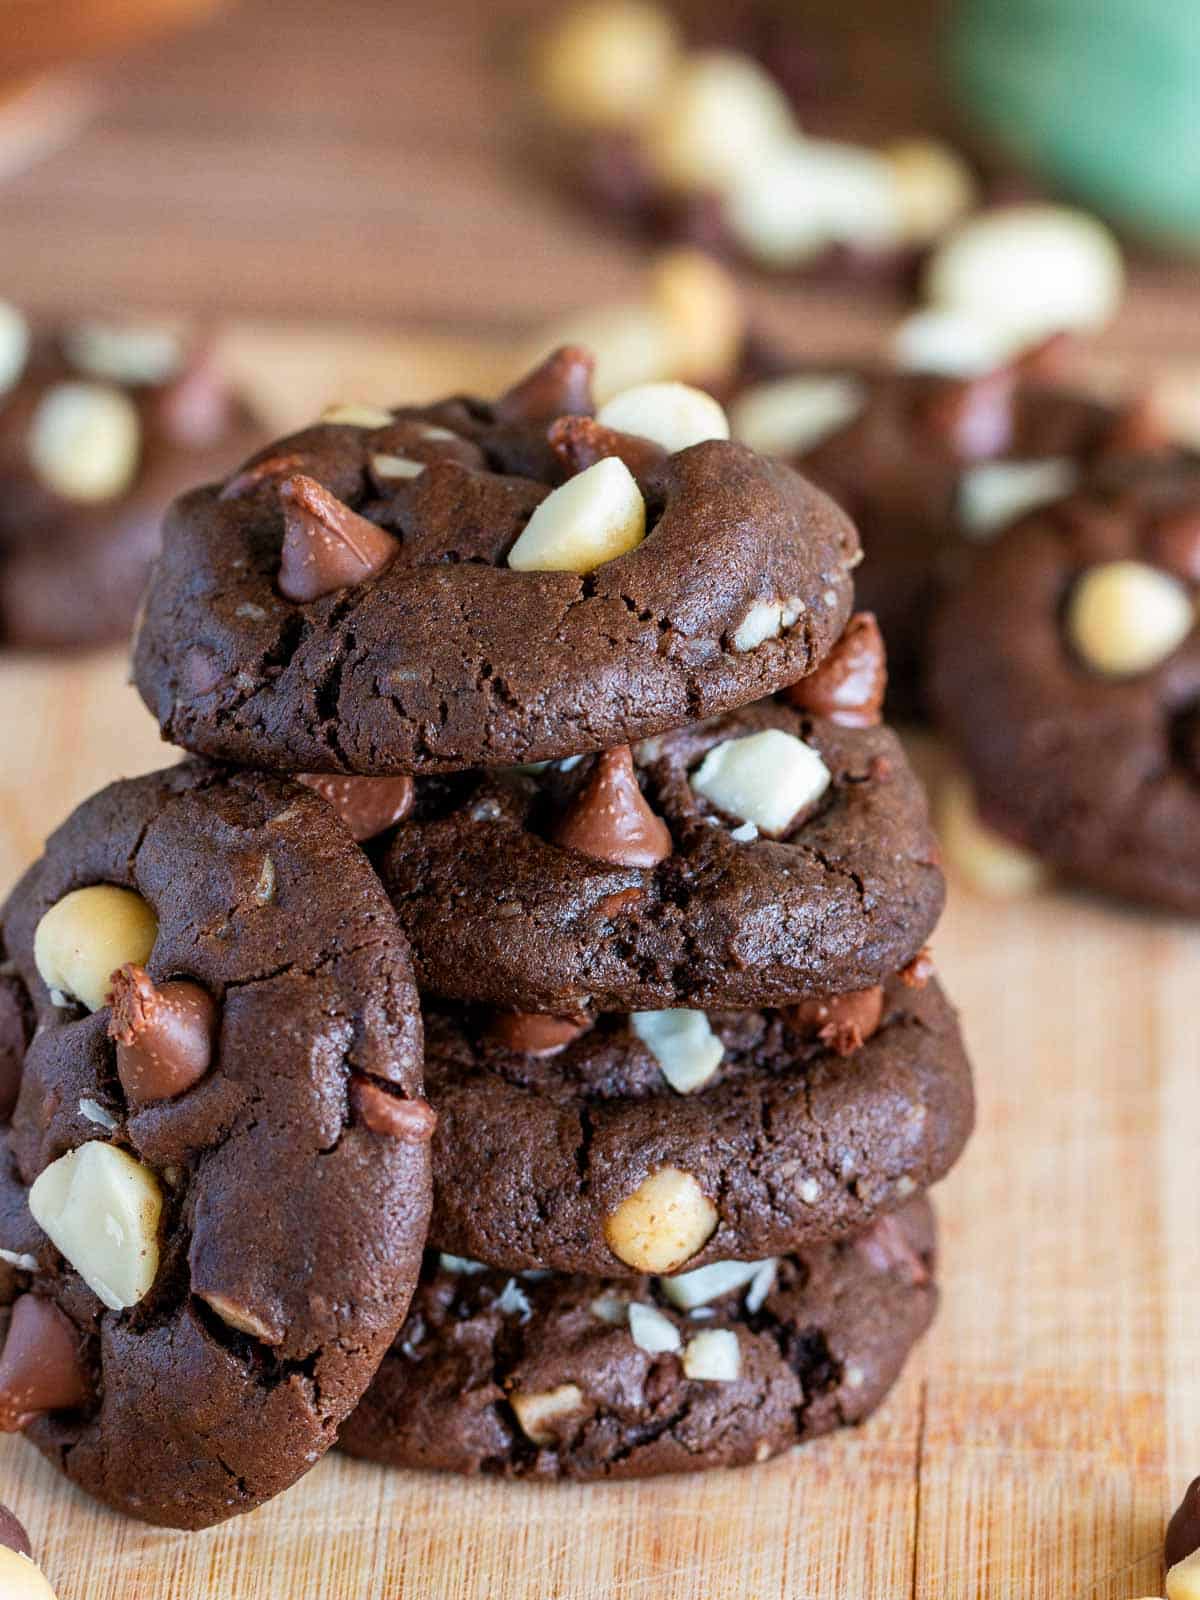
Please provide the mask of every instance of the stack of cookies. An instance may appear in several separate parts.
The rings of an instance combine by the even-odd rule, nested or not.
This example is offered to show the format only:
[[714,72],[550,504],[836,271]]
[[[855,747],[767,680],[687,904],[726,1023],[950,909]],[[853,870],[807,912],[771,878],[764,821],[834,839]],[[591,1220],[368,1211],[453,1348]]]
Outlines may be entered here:
[[886,666],[874,619],[852,611],[858,537],[842,511],[792,469],[732,442],[717,402],[680,384],[642,385],[593,410],[587,352],[565,347],[493,404],[466,398],[394,410],[344,405],[173,507],[135,646],[135,680],[168,738],[192,753],[179,767],[104,790],[61,827],[8,902],[0,948],[0,1060],[10,1156],[0,1177],[0,1293],[12,1309],[0,1363],[0,1424],[21,1428],[71,1479],[113,1506],[152,1521],[197,1528],[258,1504],[300,1476],[330,1444],[397,1465],[540,1477],[634,1476],[756,1460],[868,1414],[933,1314],[933,1219],[923,1192],[953,1165],[971,1128],[971,1073],[927,950],[944,890],[922,792],[881,713]]

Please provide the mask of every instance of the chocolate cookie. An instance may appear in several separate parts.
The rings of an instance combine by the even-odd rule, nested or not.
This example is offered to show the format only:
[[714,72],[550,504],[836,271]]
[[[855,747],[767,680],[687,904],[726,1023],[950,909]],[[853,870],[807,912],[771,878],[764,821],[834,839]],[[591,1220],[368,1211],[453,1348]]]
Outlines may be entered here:
[[762,1264],[728,1263],[681,1281],[645,1278],[612,1283],[594,1277],[511,1276],[467,1262],[431,1256],[406,1324],[362,1403],[341,1430],[341,1448],[390,1465],[541,1479],[638,1478],[760,1461],[808,1439],[861,1421],[881,1402],[935,1311],[934,1222],[927,1200],[917,1199],[855,1240],[821,1246]]
[[195,1529],[251,1509],[289,1485],[317,1460],[364,1389],[401,1322],[416,1278],[428,1219],[431,1113],[421,1095],[421,1027],[406,946],[367,861],[321,800],[286,781],[191,764],[109,787],[73,813],[14,892],[4,916],[6,946],[38,1018],[0,1171],[0,1237],[12,1301],[0,1363],[0,1428],[20,1429],[79,1486],[109,1505],[151,1522]]
[[944,609],[935,638],[932,693],[939,717],[967,767],[984,821],[1044,858],[1068,877],[1109,892],[1194,914],[1200,913],[1200,631],[1195,622],[1200,573],[1200,464],[1169,461],[1110,467],[1073,495],[1022,520],[981,555],[970,578]]
[[[858,1230],[946,1174],[961,1152],[974,1119],[971,1077],[954,1013],[936,984],[911,971],[881,988],[774,1012],[659,1011],[576,1020],[426,1009],[428,1090],[440,1116],[433,1149],[435,1200],[429,1239],[442,1249],[511,1270],[539,1267],[612,1276],[650,1270],[668,1272],[722,1258],[752,1259]],[[654,1198],[662,1202],[656,1219],[646,1221]]]
[[159,541],[162,515],[183,488],[223,471],[250,447],[256,430],[205,352],[164,329],[84,324],[31,336],[15,311],[0,305],[0,645],[52,648],[93,645],[128,636]]
[[493,405],[465,399],[393,411],[336,408],[323,423],[278,443],[225,483],[181,498],[170,515],[135,653],[135,680],[169,738],[195,751],[272,769],[385,775],[554,758],[635,739],[771,692],[811,671],[839,635],[848,615],[857,542],[849,521],[796,474],[720,437],[673,452],[590,422],[589,356],[566,348]]
[[1030,506],[1068,492],[1090,463],[1105,455],[1157,448],[1162,443],[1137,412],[1120,412],[1013,367],[972,379],[840,365],[788,368],[761,352],[750,356],[729,408],[734,434],[761,450],[778,454],[827,490],[856,521],[866,557],[856,576],[857,601],[877,615],[888,647],[890,678],[889,711],[910,716],[923,710],[922,687],[935,608],[942,593],[961,576],[971,549]]
[[624,1011],[671,1006],[754,1007],[870,987],[900,969],[926,942],[942,909],[944,889],[923,795],[895,736],[884,727],[847,727],[782,703],[767,701],[602,756],[562,762],[540,772],[492,772],[418,781],[414,809],[381,850],[381,872],[414,948],[420,984],[431,994],[559,1015],[584,1007]]

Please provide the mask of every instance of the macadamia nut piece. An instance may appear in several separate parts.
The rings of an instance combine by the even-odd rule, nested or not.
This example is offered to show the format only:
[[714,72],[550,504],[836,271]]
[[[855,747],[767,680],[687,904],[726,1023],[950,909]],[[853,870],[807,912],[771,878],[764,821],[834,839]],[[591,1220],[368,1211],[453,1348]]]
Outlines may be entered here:
[[134,891],[110,885],[98,885],[69,892],[42,916],[35,933],[34,954],[38,973],[52,994],[76,999],[93,1012],[106,1005],[112,972],[127,963],[145,966],[157,936],[157,920],[151,907]]
[[723,408],[712,396],[699,389],[677,382],[657,382],[637,386],[621,392],[603,405],[597,415],[597,422],[615,430],[648,438],[671,454],[707,440],[729,439],[729,423]]
[[683,1355],[683,1369],[686,1377],[693,1380],[724,1382],[736,1381],[741,1374],[740,1351],[736,1333],[728,1329],[710,1329],[695,1335],[686,1345]]
[[1133,560],[1120,560],[1092,567],[1076,583],[1068,605],[1066,623],[1069,639],[1085,664],[1095,672],[1112,677],[1131,676],[1155,668],[1177,649],[1197,623],[1196,601],[1181,582],[1159,568]]
[[79,381],[61,383],[48,390],[38,402],[30,426],[28,441],[30,459],[36,473],[53,492],[68,500],[87,503],[109,500],[127,490],[137,472],[141,441],[141,428],[136,406],[123,391],[106,384]]
[[0,1546],[0,1594],[7,1600],[55,1600],[55,1595],[44,1575],[31,1559],[7,1546]]
[[568,571],[584,574],[636,548],[645,539],[645,503],[630,469],[616,456],[600,460],[552,492],[536,508],[508,555],[508,566],[517,571]]
[[644,150],[654,176],[667,186],[684,190],[724,189],[757,166],[775,144],[789,137],[795,129],[789,102],[768,73],[750,58],[731,52],[714,51],[689,56],[672,76],[657,99],[647,123]]
[[155,1174],[117,1146],[92,1141],[56,1160],[39,1175],[29,1191],[28,1204],[33,1218],[103,1303],[115,1311],[136,1305],[152,1287],[159,1265],[158,1228],[163,1196]]
[[1174,1565],[1168,1570],[1166,1578],[1166,1592],[1167,1600],[1200,1600],[1200,1549]]
[[597,0],[575,6],[559,16],[543,35],[534,59],[535,85],[552,114],[571,127],[622,129],[641,122],[656,102],[680,53],[679,27],[666,11],[638,0]]
[[607,1243],[617,1257],[640,1272],[659,1274],[674,1272],[701,1249],[716,1229],[719,1215],[693,1175],[673,1167],[664,1167],[652,1174],[605,1219],[604,1230]]
[[514,1391],[508,1398],[522,1430],[533,1443],[540,1445],[552,1444],[556,1431],[554,1424],[566,1417],[583,1409],[583,1394],[577,1385],[568,1383],[542,1393]]

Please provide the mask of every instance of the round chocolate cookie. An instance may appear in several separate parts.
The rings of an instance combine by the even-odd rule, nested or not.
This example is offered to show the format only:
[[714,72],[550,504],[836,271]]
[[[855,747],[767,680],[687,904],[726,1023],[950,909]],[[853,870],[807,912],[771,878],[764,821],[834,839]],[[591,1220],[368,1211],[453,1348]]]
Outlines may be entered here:
[[636,1478],[762,1461],[805,1440],[861,1421],[881,1402],[936,1309],[933,1213],[922,1197],[854,1240],[820,1246],[761,1264],[728,1263],[689,1278],[609,1281],[597,1277],[510,1276],[463,1261],[431,1255],[404,1329],[338,1441],[345,1451],[390,1465],[540,1479]]
[[900,969],[926,943],[943,906],[944,886],[922,792],[895,737],[886,727],[846,727],[780,702],[767,701],[598,757],[559,763],[538,773],[494,772],[418,781],[414,809],[381,849],[381,872],[413,946],[421,988],[431,994],[559,1015],[585,1007],[623,1011],[672,1006],[755,1007],[868,987]]
[[866,558],[856,576],[856,600],[877,615],[888,649],[890,675],[889,710],[895,715],[915,715],[924,710],[922,689],[934,612],[940,595],[960,578],[972,548],[1029,507],[1069,491],[1090,463],[1105,455],[1157,448],[1161,442],[1137,411],[1124,413],[1011,367],[972,379],[847,365],[786,367],[760,352],[750,356],[730,404],[734,436],[788,461],[829,492],[857,523]]
[[971,1075],[953,1009],[922,969],[879,988],[774,1012],[717,1013],[683,1010],[602,1015],[593,1021],[427,1009],[427,1083],[440,1117],[433,1145],[435,1199],[429,1239],[443,1249],[511,1270],[539,1267],[612,1276],[650,1270],[668,1272],[722,1258],[752,1259],[856,1231],[945,1175],[960,1154],[974,1120]]
[[16,312],[0,304],[0,645],[51,648],[94,645],[128,636],[159,543],[161,519],[172,499],[186,487],[223,471],[252,445],[256,430],[204,351],[166,329],[89,323],[31,335]]
[[711,435],[673,452],[592,422],[587,353],[565,348],[494,404],[464,399],[393,411],[336,407],[321,424],[278,443],[224,484],[182,497],[170,515],[135,652],[135,681],[170,739],[200,753],[278,770],[387,775],[554,758],[644,736],[773,692],[815,668],[847,621],[858,540],[842,512],[791,470]]
[[11,1304],[0,1361],[0,1429],[20,1429],[80,1487],[112,1507],[151,1522],[195,1529],[251,1509],[298,1479],[333,1441],[400,1325],[418,1272],[429,1212],[431,1110],[421,1097],[421,1024],[406,946],[369,864],[320,798],[290,782],[192,764],[109,787],[75,811],[16,889],[3,916],[7,949],[38,1017],[0,1170],[0,1236]]
[[1025,518],[982,553],[968,581],[946,605],[937,630],[931,683],[935,707],[974,785],[983,820],[1073,879],[1117,895],[1200,914],[1200,630],[1196,623],[1200,582],[1200,464],[1167,461],[1110,467],[1074,494]]

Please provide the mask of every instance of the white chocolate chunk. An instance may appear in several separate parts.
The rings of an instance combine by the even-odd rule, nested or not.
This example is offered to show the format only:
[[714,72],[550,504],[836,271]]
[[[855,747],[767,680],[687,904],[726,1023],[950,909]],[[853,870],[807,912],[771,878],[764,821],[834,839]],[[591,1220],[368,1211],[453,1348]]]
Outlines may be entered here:
[[0,394],[4,393],[15,385],[21,376],[27,363],[31,342],[30,330],[25,319],[17,309],[6,301],[0,301]]
[[373,454],[370,459],[372,469],[376,476],[382,479],[412,479],[421,475],[425,470],[426,464],[393,454]]
[[652,1174],[605,1219],[604,1230],[607,1243],[617,1257],[640,1272],[660,1274],[675,1271],[699,1251],[715,1231],[719,1215],[694,1176],[675,1167],[664,1167]]
[[1200,1600],[1200,1549],[1169,1568],[1166,1577],[1166,1600]]
[[321,421],[326,423],[347,425],[365,429],[376,429],[390,426],[394,420],[391,413],[381,408],[359,403],[344,403],[328,407],[321,413]]
[[34,952],[37,971],[48,989],[82,1002],[92,1012],[106,1005],[112,972],[127,962],[145,966],[157,936],[157,920],[150,906],[136,892],[110,885],[97,885],[69,892],[41,917],[35,933]]
[[573,6],[559,15],[542,38],[534,63],[535,85],[551,113],[570,127],[621,129],[639,124],[655,103],[677,59],[680,46],[678,26],[665,10],[640,0],[595,0]]
[[68,330],[63,337],[64,352],[71,363],[90,376],[112,382],[133,385],[154,385],[166,383],[180,371],[184,357],[183,343],[177,330],[164,326],[121,324],[87,321]]
[[712,396],[697,388],[677,382],[657,382],[636,386],[618,394],[604,404],[597,414],[597,421],[604,426],[650,439],[671,454],[703,441],[729,439],[729,423],[723,408]]
[[27,444],[32,467],[45,484],[63,498],[84,503],[99,502],[116,497],[128,487],[136,474],[140,455],[141,427],[136,407],[124,392],[106,384],[71,380],[54,386],[40,398],[31,420]]
[[29,1209],[36,1222],[104,1304],[118,1311],[138,1303],[152,1287],[159,1265],[158,1227],[162,1204],[162,1192],[154,1173],[123,1150],[103,1142],[89,1142],[52,1163],[37,1177],[28,1194]]
[[807,262],[835,243],[870,251],[886,250],[901,242],[901,217],[895,178],[887,162],[877,154],[859,147],[832,142],[796,139],[778,145],[730,186],[725,213],[731,233],[744,250],[764,267],[786,271]]
[[26,1271],[35,1271],[38,1265],[37,1258],[31,1254],[15,1252],[6,1249],[0,1248],[0,1260],[19,1270]]
[[92,1098],[84,1097],[79,1101],[79,1109],[82,1116],[86,1119],[110,1132],[115,1131],[118,1126],[117,1119],[110,1114],[99,1102]]
[[1182,582],[1157,567],[1132,560],[1119,560],[1092,567],[1081,576],[1071,593],[1066,616],[1067,635],[1089,669],[1108,677],[1132,676],[1156,668],[1179,647],[1197,623],[1196,600]]
[[959,775],[946,780],[940,793],[937,811],[937,831],[948,861],[974,890],[992,898],[1016,898],[1034,893],[1048,881],[1050,875],[1047,866],[1030,852],[1021,848],[983,823],[978,814],[970,784]]
[[690,1311],[738,1290],[753,1280],[763,1264],[759,1262],[745,1262],[726,1260],[714,1262],[688,1272],[660,1279],[660,1287],[669,1300],[680,1309]]
[[795,818],[812,806],[824,793],[832,780],[829,770],[817,752],[793,734],[775,728],[721,743],[710,750],[690,780],[693,790],[724,812],[754,824],[763,833],[777,835],[784,833]]
[[279,1334],[248,1308],[235,1302],[229,1297],[213,1291],[197,1291],[199,1298],[203,1299],[221,1320],[231,1327],[268,1345],[280,1343]]
[[0,1546],[0,1594],[7,1600],[56,1600],[55,1594],[41,1570],[33,1561],[9,1546]]
[[1068,208],[1039,204],[1019,204],[976,215],[956,229],[930,259],[924,287],[929,301],[1004,323],[1033,339],[1068,329],[1096,330],[1108,323],[1118,308],[1124,291],[1124,271],[1119,249],[1111,232],[1094,217]]
[[692,1093],[709,1082],[717,1070],[723,1057],[724,1047],[711,1028],[706,1013],[696,1010],[677,1009],[634,1013],[629,1017],[632,1030],[654,1057],[669,1085],[679,1094]]
[[733,435],[759,453],[787,457],[806,453],[853,421],[863,412],[867,399],[866,385],[854,376],[803,374],[763,382],[744,392],[731,405],[730,418]]
[[533,1443],[543,1445],[551,1443],[555,1436],[554,1423],[564,1417],[581,1410],[583,1406],[583,1393],[576,1384],[567,1383],[545,1392],[528,1392],[514,1391],[508,1398],[522,1430]]
[[603,458],[556,489],[538,505],[510,551],[507,565],[517,571],[557,570],[585,574],[637,547],[645,537],[645,503],[632,473],[618,457]]
[[678,1328],[657,1308],[634,1301],[628,1308],[628,1320],[630,1332],[635,1344],[649,1354],[676,1353],[683,1347]]
[[736,1334],[729,1329],[711,1329],[695,1334],[685,1347],[682,1364],[685,1376],[693,1380],[724,1382],[737,1381],[741,1372],[740,1349]]
[[473,1275],[482,1273],[488,1270],[485,1264],[466,1258],[444,1253],[440,1253],[439,1258],[439,1269],[457,1275]]
[[947,306],[934,306],[915,311],[900,322],[893,332],[890,343],[892,360],[903,370],[966,378],[980,376],[996,371],[1016,356],[1032,342],[1022,330],[1013,328],[1008,322]]
[[532,1315],[532,1307],[527,1294],[515,1278],[509,1278],[494,1303],[496,1311],[505,1316],[516,1316],[521,1324],[529,1321]]
[[667,82],[652,109],[646,128],[643,150],[653,175],[666,186],[684,190],[723,189],[761,162],[773,146],[793,134],[794,122],[788,101],[769,74],[750,58],[731,52],[712,51],[690,55]]
[[615,1294],[606,1294],[598,1297],[591,1302],[590,1310],[598,1319],[612,1326],[624,1326],[628,1319],[629,1302],[625,1298]]
[[777,1260],[771,1259],[760,1263],[750,1283],[744,1298],[745,1309],[752,1315],[759,1312],[773,1288],[777,1274]]
[[977,197],[977,187],[970,168],[957,152],[942,142],[924,138],[914,138],[893,144],[881,153],[891,170],[902,238],[905,243],[920,246],[932,243],[973,207]]
[[1073,460],[1063,457],[1036,461],[998,461],[982,463],[967,469],[961,475],[958,493],[958,513],[963,530],[972,538],[985,540],[1027,513],[1064,497],[1074,489],[1079,480],[1079,468]]

